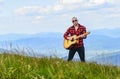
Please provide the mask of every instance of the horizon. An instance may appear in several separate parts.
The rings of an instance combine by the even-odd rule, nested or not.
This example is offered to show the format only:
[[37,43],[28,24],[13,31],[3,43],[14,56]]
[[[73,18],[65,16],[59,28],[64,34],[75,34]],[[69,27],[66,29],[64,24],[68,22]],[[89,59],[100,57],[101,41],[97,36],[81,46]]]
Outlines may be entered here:
[[[18,34],[19,36],[19,34],[32,35],[40,34],[44,34],[47,33],[45,34],[50,33],[57,33],[64,34],[66,32],[55,32],[50,31],[46,32],[42,32],[32,33],[2,33],[4,34],[0,33],[0,35],[11,35]],[[89,30],[85,29],[90,32],[98,31],[102,31],[107,30],[105,31],[116,30],[120,30],[120,28],[112,28],[114,29],[108,28],[101,28],[103,29],[99,29]],[[66,30],[67,30],[67,29],[66,28]]]
[[120,0],[79,0],[70,0],[72,1],[66,0],[47,0],[43,1],[37,0],[22,0],[18,1],[10,0],[0,0],[0,35],[7,34],[34,34],[50,32],[57,32],[64,33],[67,29],[68,27],[72,25],[71,19],[74,15],[75,16],[78,18],[80,24],[86,26],[87,30],[90,31],[104,29],[115,29],[120,28],[120,5]]

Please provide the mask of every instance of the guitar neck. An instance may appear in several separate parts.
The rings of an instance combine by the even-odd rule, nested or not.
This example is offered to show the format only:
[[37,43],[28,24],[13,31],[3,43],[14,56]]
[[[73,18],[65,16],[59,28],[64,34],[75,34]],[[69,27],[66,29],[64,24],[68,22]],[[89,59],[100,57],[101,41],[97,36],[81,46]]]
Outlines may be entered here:
[[78,36],[77,37],[78,40],[81,36],[82,35],[87,35],[91,33],[89,32],[87,32],[85,33]]

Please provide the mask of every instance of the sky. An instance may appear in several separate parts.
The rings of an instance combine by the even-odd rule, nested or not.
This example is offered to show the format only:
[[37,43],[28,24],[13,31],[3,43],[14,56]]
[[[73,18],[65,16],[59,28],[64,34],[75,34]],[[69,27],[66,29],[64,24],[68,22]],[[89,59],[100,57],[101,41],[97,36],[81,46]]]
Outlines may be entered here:
[[113,29],[120,28],[120,0],[0,0],[0,34],[18,33],[33,34],[39,33],[42,32],[59,32],[64,33],[67,29],[67,28],[71,26],[72,24],[71,18],[75,16],[76,17],[78,18],[79,23],[85,26],[88,31],[90,31],[100,29]]

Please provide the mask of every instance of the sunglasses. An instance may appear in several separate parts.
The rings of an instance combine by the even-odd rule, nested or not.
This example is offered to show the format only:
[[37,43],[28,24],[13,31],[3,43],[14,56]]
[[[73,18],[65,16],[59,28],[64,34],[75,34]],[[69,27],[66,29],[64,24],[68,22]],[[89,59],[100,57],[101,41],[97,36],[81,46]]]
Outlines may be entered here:
[[71,21],[74,22],[78,20],[76,20]]

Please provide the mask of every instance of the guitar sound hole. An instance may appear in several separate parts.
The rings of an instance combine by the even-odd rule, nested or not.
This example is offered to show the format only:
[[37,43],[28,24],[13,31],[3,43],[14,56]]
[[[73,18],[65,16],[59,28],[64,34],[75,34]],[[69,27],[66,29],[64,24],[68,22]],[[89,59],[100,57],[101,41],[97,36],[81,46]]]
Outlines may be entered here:
[[70,41],[74,41],[74,37],[73,39]]

